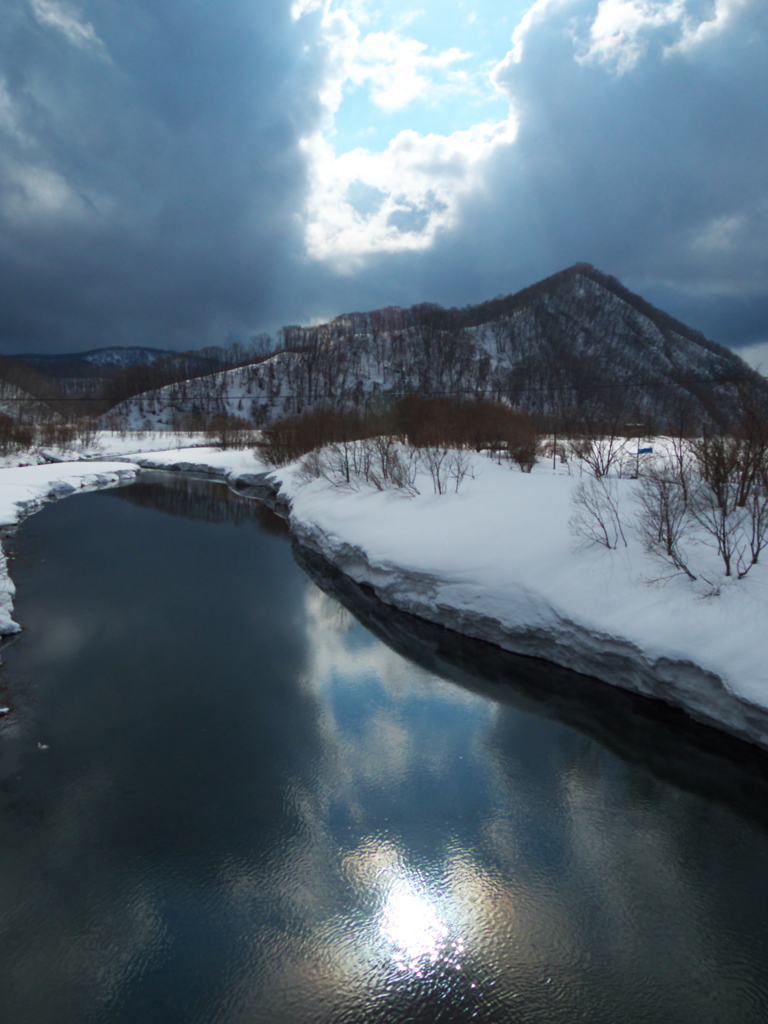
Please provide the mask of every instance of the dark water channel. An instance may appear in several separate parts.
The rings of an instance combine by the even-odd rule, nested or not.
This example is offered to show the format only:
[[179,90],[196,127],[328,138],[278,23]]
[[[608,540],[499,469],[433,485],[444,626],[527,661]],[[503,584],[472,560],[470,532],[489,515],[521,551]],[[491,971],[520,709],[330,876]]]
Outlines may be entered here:
[[121,490],[70,498],[29,519],[12,543],[17,617],[27,629],[3,654],[2,699],[13,707],[0,728],[0,1019],[3,1024],[252,1024],[459,1022],[570,1024],[764,1024],[768,1019],[768,769],[765,756],[628,697],[541,664],[503,656],[384,611],[366,594],[309,559],[313,582],[296,563],[281,525],[266,510],[215,485],[153,478]]

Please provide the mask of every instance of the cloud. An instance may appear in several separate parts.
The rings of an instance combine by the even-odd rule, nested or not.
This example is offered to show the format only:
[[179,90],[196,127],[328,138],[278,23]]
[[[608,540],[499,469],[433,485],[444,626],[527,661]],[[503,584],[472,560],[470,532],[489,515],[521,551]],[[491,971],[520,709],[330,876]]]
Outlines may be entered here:
[[337,155],[334,144],[334,120],[347,90],[366,87],[375,106],[388,113],[404,109],[418,99],[434,101],[447,91],[473,89],[469,74],[454,67],[471,56],[454,46],[431,55],[425,43],[396,31],[374,31],[364,35],[347,9],[326,7],[320,24],[328,55],[325,80],[320,95],[327,114],[322,128],[302,140],[310,172],[310,190],[305,209],[305,235],[307,255],[346,275],[363,268],[367,256],[429,250],[440,233],[454,226],[458,197],[479,188],[482,166],[496,147],[511,142],[517,127],[513,116],[493,124],[480,124],[446,135],[434,134],[422,135],[410,129],[398,132],[383,151],[377,152],[360,147]]
[[[510,179],[525,196],[529,211],[536,209],[540,235],[546,231],[556,246],[580,239],[585,257],[612,267],[615,272],[706,287],[752,288],[757,284],[768,254],[762,240],[767,190],[757,170],[768,156],[764,137],[751,128],[766,118],[768,77],[760,53],[766,21],[757,4],[738,4],[741,16],[707,20],[702,6],[696,21],[691,3],[603,0],[599,2],[551,3],[542,7],[549,15],[535,31],[530,22],[524,38],[495,70],[495,81],[519,107],[521,125],[515,152],[501,158],[521,169]],[[513,202],[502,203],[526,230],[524,213]],[[700,27],[716,23],[719,31],[700,34]]]
[[[307,201],[306,238],[308,255],[318,260],[326,260],[341,272],[348,273],[362,267],[365,256],[410,251],[425,251],[432,247],[438,235],[454,226],[460,197],[481,187],[483,166],[495,148],[510,143],[517,127],[512,119],[495,124],[483,124],[447,135],[421,136],[411,130],[398,133],[382,154],[359,148],[337,157],[330,142],[318,132],[304,143],[311,170],[311,190]],[[376,201],[361,204],[358,197],[363,194]]]
[[[370,4],[284,0],[267,10],[246,0],[191,7],[180,0],[109,5],[90,0],[6,0],[0,31],[0,345],[4,351],[138,343],[184,348],[358,309],[428,300],[460,305],[517,289],[580,258],[592,262],[721,341],[755,345],[766,337],[760,315],[768,306],[768,140],[760,128],[768,119],[768,7],[760,0],[535,0],[499,51],[491,81],[482,82],[461,38],[430,47],[429,16],[413,10],[397,18]],[[427,130],[430,105],[454,95],[463,102],[495,88],[508,105],[508,115],[443,133]],[[385,144],[342,152],[333,127],[345,102],[354,114],[364,99],[378,138],[395,114],[400,120]],[[415,110],[423,130],[402,126]]]
[[768,377],[768,341],[762,341],[748,346],[739,350],[738,353],[747,363],[764,375]]
[[[470,55],[455,47],[442,51],[434,56],[426,54],[427,44],[393,31],[368,33],[360,42],[354,59],[349,68],[349,79],[356,87],[368,83],[374,104],[388,112],[403,109],[419,98],[435,98],[439,92],[465,81],[461,75],[450,75],[452,65],[468,59]],[[447,74],[447,85],[439,85],[435,79],[440,73]]]
[[768,164],[768,139],[757,127],[768,120],[768,70],[764,60],[768,10],[757,1],[727,4],[616,2],[609,0],[537,0],[515,30],[509,51],[493,70],[494,81],[517,115],[517,132],[501,145],[489,148],[475,166],[473,181],[451,204],[450,223],[432,237],[428,248],[401,260],[376,261],[375,274],[389,276],[393,292],[415,282],[421,297],[454,305],[510,291],[580,259],[595,263],[722,342],[740,344],[765,337],[756,315],[768,276],[768,189],[762,169]]
[[[322,113],[319,91],[324,78],[326,53],[303,22],[293,23],[288,6],[268,11],[243,0],[215,6],[139,0],[127,7],[92,3],[76,15],[73,8],[40,1],[8,0],[0,28],[0,134],[0,334],[5,352],[28,348],[85,348],[109,343],[145,343],[178,348],[223,341],[230,335],[278,325],[286,315],[291,274],[301,256],[302,238],[296,218],[306,186],[306,166],[299,139],[318,126]],[[111,60],[92,59],[100,39]]]
[[685,0],[601,0],[595,19],[590,28],[589,48],[581,59],[587,61],[591,60],[614,67],[617,73],[622,74],[633,68],[645,54],[650,41],[659,30],[681,22],[685,8]]
[[[767,88],[761,53],[765,19],[754,0],[718,0],[713,6],[689,0],[536,0],[514,30],[509,51],[491,72],[494,85],[509,101],[509,120],[443,136],[400,131],[380,153],[361,148],[337,155],[330,135],[319,133],[305,143],[312,181],[305,216],[307,255],[352,278],[364,293],[384,277],[394,300],[458,301],[473,301],[522,286],[578,259],[586,259],[626,279],[630,285],[672,302],[672,311],[692,310],[693,325],[710,330],[718,321],[705,297],[749,296],[764,289],[766,188],[759,171],[768,155],[764,139],[748,127],[765,121]],[[395,40],[378,35],[380,54],[396,54]],[[732,338],[744,336],[734,321]]]
[[72,45],[84,49],[104,53],[104,45],[90,22],[82,20],[76,7],[58,0],[29,0],[34,17],[41,26],[52,28],[62,33]]

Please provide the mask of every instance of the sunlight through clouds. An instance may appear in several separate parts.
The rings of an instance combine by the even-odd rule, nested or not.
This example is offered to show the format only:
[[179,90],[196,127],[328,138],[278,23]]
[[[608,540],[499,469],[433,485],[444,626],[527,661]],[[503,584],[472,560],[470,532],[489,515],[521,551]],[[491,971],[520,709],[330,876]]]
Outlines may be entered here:
[[[327,56],[327,72],[319,95],[326,114],[324,127],[302,141],[309,168],[310,189],[305,216],[305,238],[308,257],[327,262],[340,273],[352,273],[371,255],[429,249],[439,232],[454,225],[460,198],[482,187],[484,165],[497,147],[513,142],[518,125],[512,113],[503,121],[476,123],[448,134],[432,133],[422,134],[410,127],[397,131],[380,151],[359,146],[339,152],[337,146],[336,117],[350,92],[365,89],[373,109],[372,117],[406,110],[419,101],[433,105],[450,96],[465,97],[477,94],[477,70],[471,67],[473,54],[455,45],[430,53],[428,44],[400,31],[422,12],[404,12],[396,28],[362,33],[359,24],[365,20],[364,6],[336,7],[327,1],[321,20]],[[298,0],[293,9],[294,18],[318,10],[315,0]],[[491,92],[495,88],[486,69],[484,88]]]
[[768,11],[766,0],[393,0],[289,0],[272,6],[245,0],[211,3],[114,4],[96,0],[5,0],[0,27],[0,219],[5,225],[0,284],[3,352],[69,350],[110,342],[182,349],[279,329],[285,323],[318,323],[347,311],[428,301],[459,306],[511,293],[580,259],[592,263],[714,339],[736,348],[765,342],[768,196],[765,185]]
[[[455,224],[458,201],[466,194],[481,187],[484,164],[496,147],[515,141],[516,121],[512,119],[492,125],[481,124],[449,136],[431,135],[423,137],[412,131],[399,132],[382,154],[359,148],[337,157],[330,141],[319,133],[304,141],[310,164],[311,192],[307,209],[306,245],[310,257],[330,261],[341,272],[355,271],[363,258],[380,252],[398,252],[428,249],[438,232]],[[355,200],[362,192],[370,199],[365,205]]]
[[[356,87],[369,82],[373,104],[389,111],[405,108],[417,98],[427,97],[435,91],[446,87],[435,83],[434,76],[441,71],[448,71],[453,64],[467,60],[471,55],[453,47],[434,56],[426,54],[427,44],[412,38],[407,38],[394,31],[369,33],[361,41],[354,61],[349,68],[349,79]],[[448,88],[459,88],[466,84],[466,73],[454,72],[449,78]]]

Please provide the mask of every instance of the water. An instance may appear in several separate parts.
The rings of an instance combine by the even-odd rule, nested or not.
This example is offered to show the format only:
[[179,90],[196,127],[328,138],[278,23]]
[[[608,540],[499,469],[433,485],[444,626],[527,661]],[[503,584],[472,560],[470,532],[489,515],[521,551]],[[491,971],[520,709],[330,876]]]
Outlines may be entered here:
[[219,485],[155,481],[66,500],[29,519],[14,542],[18,618],[28,628],[4,653],[3,699],[13,705],[0,734],[0,1018],[4,1024],[154,1024],[481,1022],[563,1024],[763,1024],[768,1018],[768,773],[765,756],[634,698],[535,662],[512,659],[393,614],[310,558],[306,564],[320,588],[296,565],[283,529],[261,505],[236,498]]

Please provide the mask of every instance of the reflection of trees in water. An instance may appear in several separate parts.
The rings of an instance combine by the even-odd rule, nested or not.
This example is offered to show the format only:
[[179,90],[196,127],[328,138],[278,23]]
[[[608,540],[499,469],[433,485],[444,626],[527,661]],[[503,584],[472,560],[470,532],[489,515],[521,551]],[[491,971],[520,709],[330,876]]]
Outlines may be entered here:
[[427,670],[516,709],[548,718],[582,734],[626,763],[640,765],[654,777],[737,810],[765,829],[768,825],[768,751],[690,718],[682,710],[539,660],[511,654],[491,644],[475,640],[385,605],[366,587],[359,586],[318,555],[306,549],[294,548],[294,556],[318,587],[348,608],[369,630],[391,648]]
[[273,512],[262,501],[243,497],[233,491],[224,483],[168,474],[143,475],[134,483],[126,487],[104,491],[103,494],[120,498],[133,504],[178,516],[215,523],[228,522],[240,525],[254,522],[271,535],[288,536],[287,523]]

